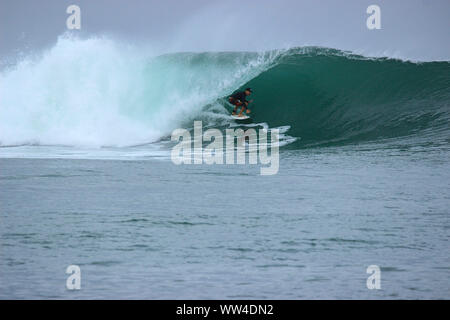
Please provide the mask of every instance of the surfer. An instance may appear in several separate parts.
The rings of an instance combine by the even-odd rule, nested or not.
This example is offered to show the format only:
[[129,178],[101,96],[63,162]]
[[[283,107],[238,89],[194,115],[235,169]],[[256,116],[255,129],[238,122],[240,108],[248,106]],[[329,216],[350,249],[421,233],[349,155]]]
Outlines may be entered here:
[[247,109],[248,104],[252,102],[253,100],[248,101],[246,100],[246,96],[250,95],[252,93],[252,89],[251,88],[247,88],[243,91],[235,93],[228,98],[228,100],[231,104],[235,106],[232,115],[236,115],[237,108],[242,105],[242,107],[238,115],[239,117],[242,116],[243,111],[245,108],[247,114],[251,112],[249,109]]

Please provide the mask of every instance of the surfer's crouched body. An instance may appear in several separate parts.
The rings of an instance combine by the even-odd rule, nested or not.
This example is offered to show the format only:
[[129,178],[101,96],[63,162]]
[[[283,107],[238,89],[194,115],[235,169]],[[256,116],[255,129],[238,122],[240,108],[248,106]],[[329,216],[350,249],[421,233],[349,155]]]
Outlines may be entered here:
[[251,88],[246,88],[245,91],[235,93],[228,98],[228,101],[235,106],[233,112],[231,114],[236,115],[237,108],[242,105],[242,107],[238,115],[238,116],[242,116],[243,110],[246,109],[246,113],[250,113],[250,109],[247,109],[248,104],[253,100],[249,101],[246,100],[246,96],[250,95],[252,92]]

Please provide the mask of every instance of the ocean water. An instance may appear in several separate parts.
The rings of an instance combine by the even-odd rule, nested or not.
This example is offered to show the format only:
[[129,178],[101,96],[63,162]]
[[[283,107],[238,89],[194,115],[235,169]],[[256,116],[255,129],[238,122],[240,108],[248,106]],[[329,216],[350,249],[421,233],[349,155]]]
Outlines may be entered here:
[[[83,298],[168,299],[448,299],[450,291],[449,217],[450,199],[450,64],[446,62],[413,62],[382,58],[368,58],[333,49],[309,47],[267,52],[181,53],[149,57],[107,39],[75,39],[62,37],[55,46],[40,55],[26,58],[1,71],[2,95],[0,106],[0,299],[78,299]],[[253,87],[253,123],[241,126],[281,130],[279,172],[269,176],[260,175],[260,165],[175,165],[170,159],[172,129],[180,128],[192,130],[194,120],[202,120],[204,128],[224,129],[241,127],[228,117],[229,109],[224,98],[234,90]],[[81,290],[66,289],[66,269],[70,264],[81,267]],[[366,284],[369,265],[378,265],[381,271],[381,289],[369,290]]]

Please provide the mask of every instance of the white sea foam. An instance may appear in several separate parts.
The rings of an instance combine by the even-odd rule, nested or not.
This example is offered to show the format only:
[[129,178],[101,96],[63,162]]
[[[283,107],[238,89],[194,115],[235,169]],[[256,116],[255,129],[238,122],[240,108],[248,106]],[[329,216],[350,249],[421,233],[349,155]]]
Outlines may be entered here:
[[63,35],[52,48],[37,56],[29,56],[11,68],[0,73],[1,90],[0,111],[0,145],[42,144],[49,145],[70,145],[96,147],[107,146],[125,146],[155,141],[180,126],[187,119],[193,119],[201,113],[204,106],[231,92],[267,68],[276,55],[258,54],[236,55],[234,59],[225,59],[219,54],[179,54],[160,56],[153,56],[137,47],[128,46],[108,38],[79,39]]

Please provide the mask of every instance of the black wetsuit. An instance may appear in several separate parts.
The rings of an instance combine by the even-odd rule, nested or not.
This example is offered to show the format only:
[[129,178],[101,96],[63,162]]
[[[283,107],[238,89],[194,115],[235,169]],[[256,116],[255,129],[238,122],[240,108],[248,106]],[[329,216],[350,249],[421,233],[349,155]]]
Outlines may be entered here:
[[[236,106],[244,104],[244,106],[248,104],[248,101],[246,100],[246,96],[245,92],[241,91],[243,92],[237,92],[230,96],[230,102],[234,105]],[[243,104],[237,104],[238,102],[239,101]]]

